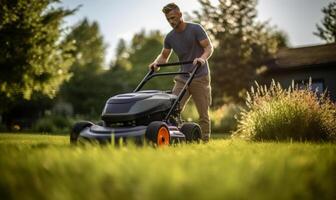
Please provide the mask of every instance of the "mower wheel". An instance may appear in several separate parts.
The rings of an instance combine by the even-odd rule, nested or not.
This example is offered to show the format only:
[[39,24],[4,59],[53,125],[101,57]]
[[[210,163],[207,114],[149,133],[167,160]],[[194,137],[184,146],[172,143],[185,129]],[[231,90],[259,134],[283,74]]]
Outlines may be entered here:
[[201,139],[202,134],[201,129],[199,125],[195,123],[184,123],[181,128],[180,130],[186,137],[186,142],[199,142]]
[[166,123],[159,121],[154,121],[149,124],[146,130],[145,136],[148,141],[156,146],[166,146],[170,144],[170,135],[168,127]]
[[94,124],[92,123],[87,121],[83,121],[81,122],[77,122],[73,127],[70,134],[70,144],[77,144],[78,137],[81,131],[86,128],[89,127],[90,127]]

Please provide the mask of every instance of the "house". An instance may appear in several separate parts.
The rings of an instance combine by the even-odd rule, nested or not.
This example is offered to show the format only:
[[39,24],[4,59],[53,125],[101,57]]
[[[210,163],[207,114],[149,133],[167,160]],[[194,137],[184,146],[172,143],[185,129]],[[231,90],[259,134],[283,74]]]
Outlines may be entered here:
[[276,82],[280,82],[283,87],[288,88],[293,82],[300,85],[307,84],[311,78],[312,86],[312,90],[316,90],[320,93],[326,90],[328,91],[332,100],[336,102],[336,43],[321,45],[296,48],[285,48],[278,51],[274,58],[265,63],[265,68],[260,74],[263,83],[269,85],[273,78]]

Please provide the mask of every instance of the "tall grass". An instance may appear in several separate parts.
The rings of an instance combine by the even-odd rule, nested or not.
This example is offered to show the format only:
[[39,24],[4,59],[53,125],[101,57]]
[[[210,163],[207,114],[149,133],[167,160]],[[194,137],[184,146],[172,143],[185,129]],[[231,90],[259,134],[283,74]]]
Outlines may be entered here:
[[269,88],[256,84],[256,88],[252,87],[250,92],[248,93],[246,102],[247,108],[242,112],[240,121],[238,123],[238,129],[233,136],[256,140],[301,140],[318,141],[335,140],[336,136],[336,107],[334,103],[330,101],[326,94],[319,95],[315,92],[311,91],[310,85],[304,88],[299,88],[293,84],[287,89],[282,88],[280,84],[273,81]]

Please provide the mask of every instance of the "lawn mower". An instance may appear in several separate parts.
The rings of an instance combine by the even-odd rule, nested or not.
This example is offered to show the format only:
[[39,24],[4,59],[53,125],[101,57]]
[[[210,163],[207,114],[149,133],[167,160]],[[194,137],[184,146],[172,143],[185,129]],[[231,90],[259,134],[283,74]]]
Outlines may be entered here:
[[[157,146],[162,146],[182,142],[192,142],[201,140],[201,130],[198,124],[191,122],[184,123],[181,119],[180,114],[181,112],[179,104],[188,87],[191,83],[197,71],[201,64],[198,62],[191,72],[164,72],[160,73],[151,68],[132,93],[118,94],[108,99],[102,112],[101,118],[102,122],[97,124],[87,121],[76,122],[70,134],[70,144],[77,144],[78,142],[97,141],[101,144],[111,143],[111,141],[118,143],[121,140],[127,143],[128,140],[132,140],[137,144],[142,144],[146,141]],[[170,91],[150,90],[141,90],[146,83],[154,77],[163,76],[174,76],[177,75],[184,75],[188,77],[183,88],[178,95],[174,95]],[[156,65],[159,67],[175,66],[192,63],[192,61],[185,61],[183,62],[168,63]]]

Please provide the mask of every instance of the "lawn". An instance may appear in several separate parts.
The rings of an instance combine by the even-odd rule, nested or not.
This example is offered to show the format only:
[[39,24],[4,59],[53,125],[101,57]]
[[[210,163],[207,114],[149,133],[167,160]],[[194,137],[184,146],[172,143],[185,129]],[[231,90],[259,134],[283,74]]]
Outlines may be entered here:
[[213,140],[206,144],[189,144],[157,149],[149,147],[138,147],[132,146],[122,147],[104,146],[106,147],[93,146],[71,147],[66,136],[31,135],[25,134],[0,134],[0,199],[7,199],[140,199],[264,199],[336,199],[336,145],[331,143],[302,143],[250,142],[228,139],[219,139]]

